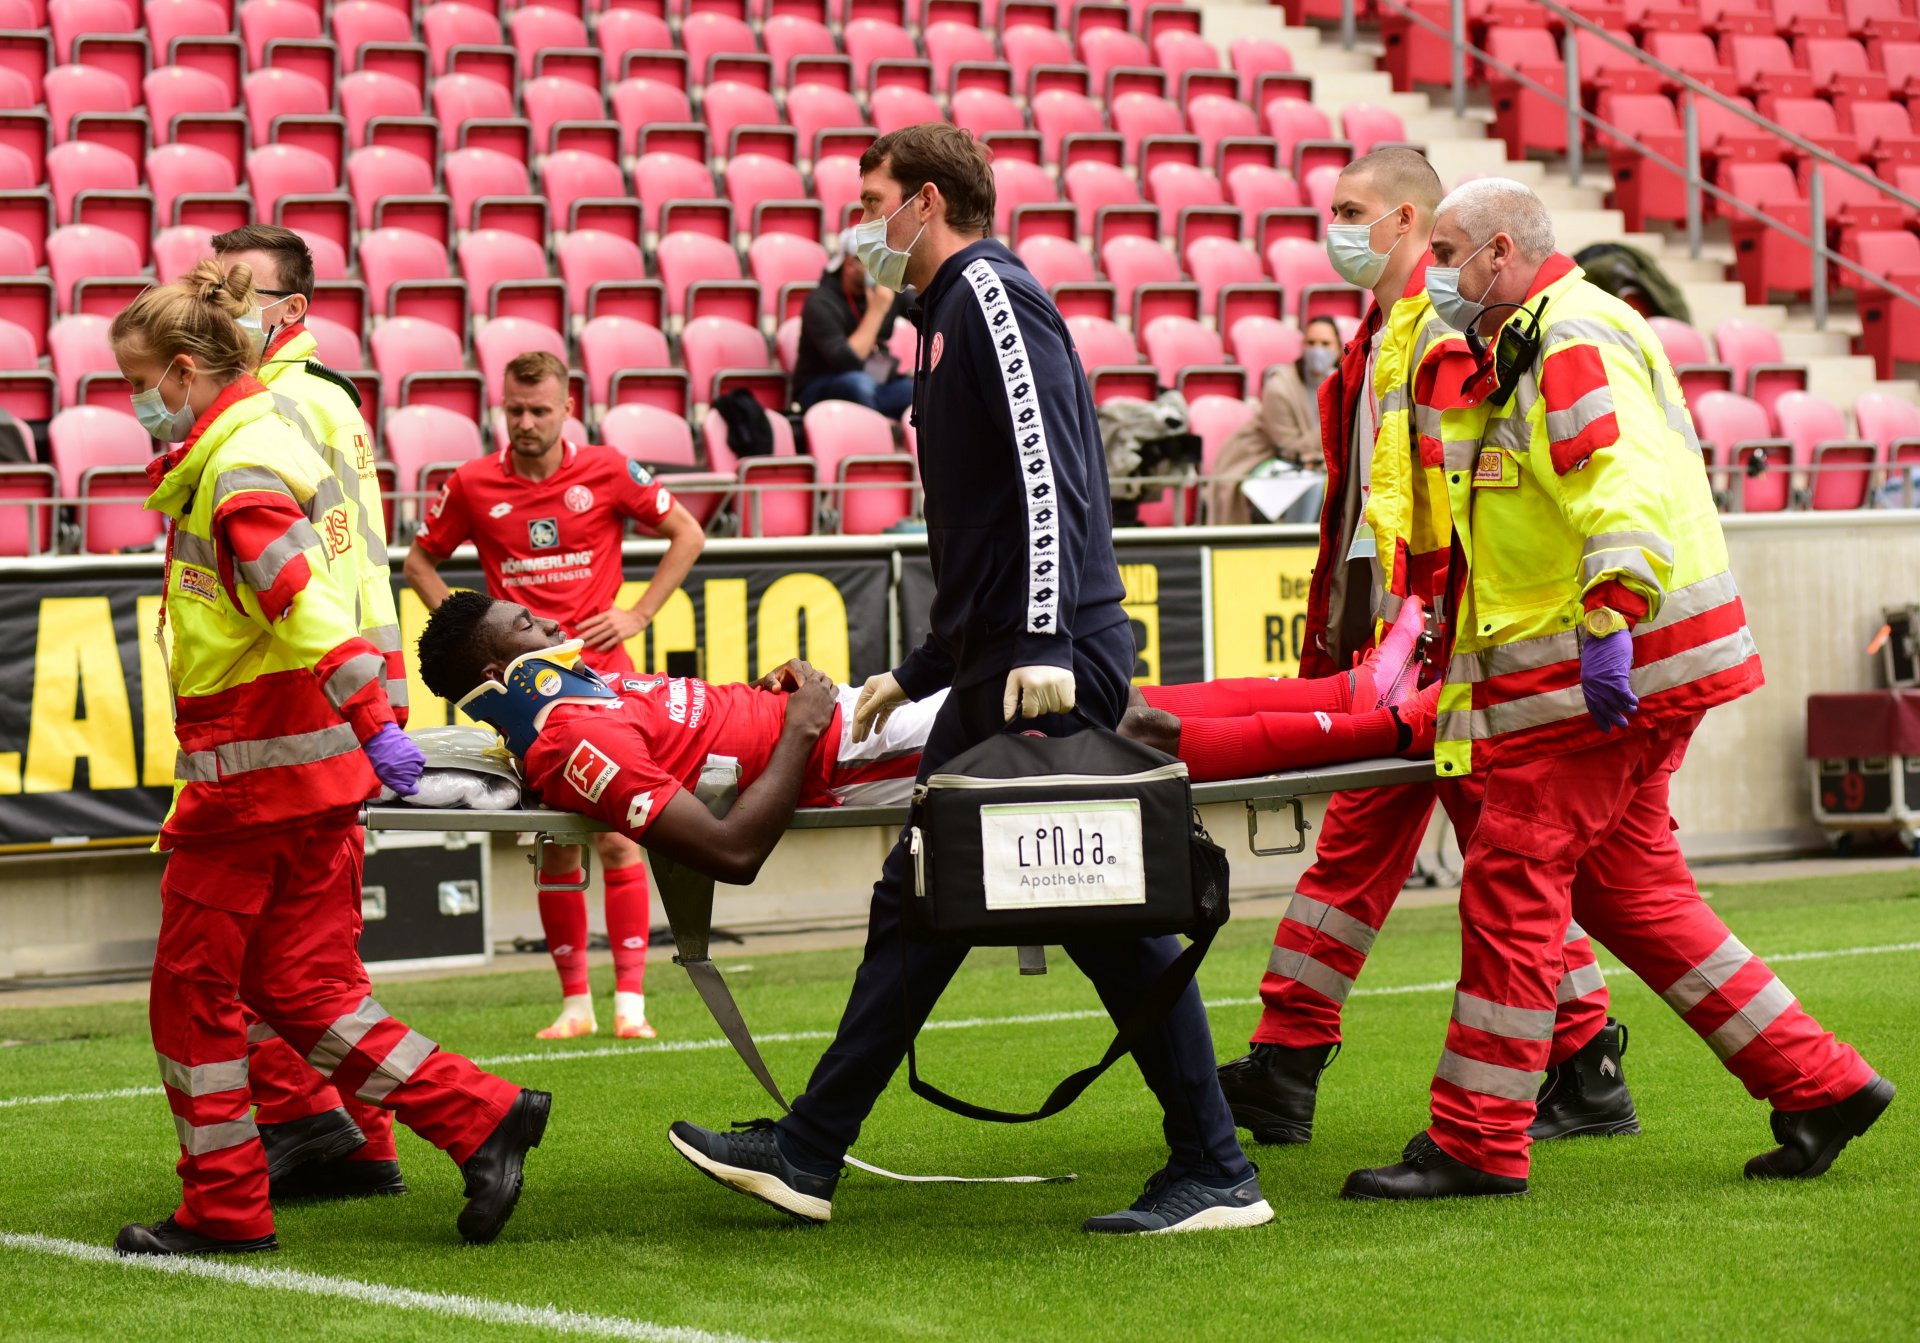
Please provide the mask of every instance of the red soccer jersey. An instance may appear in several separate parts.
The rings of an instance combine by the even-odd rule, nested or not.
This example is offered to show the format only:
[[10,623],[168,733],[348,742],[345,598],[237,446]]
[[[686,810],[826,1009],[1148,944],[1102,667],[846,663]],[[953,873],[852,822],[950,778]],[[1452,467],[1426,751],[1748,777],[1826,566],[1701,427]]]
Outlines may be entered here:
[[[694,787],[709,757],[730,757],[738,761],[743,791],[764,772],[784,725],[788,696],[740,684],[714,685],[687,677],[609,675],[602,677],[617,694],[613,701],[559,704],[548,710],[538,736],[524,760],[527,779],[546,805],[599,818],[643,843],[646,830],[676,792]],[[834,805],[828,789],[840,735],[837,717],[816,746],[801,788],[800,806]]]
[[510,448],[462,464],[447,482],[415,537],[426,551],[444,560],[463,542],[472,540],[479,553],[490,595],[523,604],[536,615],[558,621],[571,638],[580,622],[612,607],[623,579],[620,546],[627,517],[651,529],[674,502],[646,469],[610,448],[563,443],[564,463],[544,481],[529,480],[513,471]]

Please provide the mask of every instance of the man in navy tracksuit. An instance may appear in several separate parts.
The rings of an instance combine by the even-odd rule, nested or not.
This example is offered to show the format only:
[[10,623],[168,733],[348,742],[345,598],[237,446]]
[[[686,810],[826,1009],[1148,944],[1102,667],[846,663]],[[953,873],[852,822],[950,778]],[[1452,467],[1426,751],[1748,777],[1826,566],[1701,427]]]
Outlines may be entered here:
[[[882,286],[918,288],[923,295],[914,405],[935,593],[929,638],[898,669],[869,679],[856,706],[853,733],[859,741],[897,705],[951,686],[922,756],[921,780],[1019,714],[1050,734],[1074,730],[1065,713],[1077,706],[1097,723],[1114,727],[1126,709],[1134,651],[1113,551],[1105,457],[1088,386],[1065,323],[1042,287],[1011,252],[990,237],[995,187],[985,154],[969,134],[943,122],[883,135],[863,156],[861,260]],[[826,1222],[843,1157],[966,951],[911,943],[902,964],[897,920],[912,877],[904,835],[888,856],[873,895],[865,954],[837,1035],[787,1118],[724,1134],[679,1121],[669,1134],[680,1153],[714,1179],[811,1222]],[[1210,1033],[1197,987],[1191,985],[1155,1034],[1134,1048],[1135,1060],[1162,1105],[1170,1159],[1131,1208],[1086,1222],[1089,1231],[1150,1232],[1258,1225],[1273,1217],[1238,1143],[1217,1079]],[[1178,952],[1174,937],[1078,944],[1065,948],[1117,1019]]]

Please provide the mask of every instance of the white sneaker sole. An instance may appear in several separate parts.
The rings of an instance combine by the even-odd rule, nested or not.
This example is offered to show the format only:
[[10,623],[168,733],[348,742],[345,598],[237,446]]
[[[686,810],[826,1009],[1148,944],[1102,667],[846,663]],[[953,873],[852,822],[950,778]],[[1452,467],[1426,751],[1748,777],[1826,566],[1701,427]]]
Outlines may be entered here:
[[717,1161],[684,1142],[675,1134],[669,1132],[670,1142],[688,1161],[717,1182],[761,1200],[799,1219],[813,1223],[827,1223],[831,1216],[831,1201],[800,1193],[769,1173],[731,1166]]
[[1218,1206],[1206,1209],[1172,1226],[1150,1230],[1139,1234],[1168,1234],[1208,1230],[1245,1228],[1267,1224],[1275,1218],[1269,1203],[1263,1199],[1258,1203],[1242,1207]]

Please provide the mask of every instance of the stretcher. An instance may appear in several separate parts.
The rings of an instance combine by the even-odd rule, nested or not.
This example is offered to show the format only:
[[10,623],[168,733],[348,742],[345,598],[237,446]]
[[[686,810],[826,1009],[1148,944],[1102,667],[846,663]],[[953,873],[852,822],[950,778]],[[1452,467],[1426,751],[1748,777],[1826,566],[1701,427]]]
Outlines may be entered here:
[[[1192,785],[1195,805],[1242,803],[1246,810],[1249,850],[1261,856],[1302,852],[1310,826],[1301,799],[1348,790],[1429,781],[1434,777],[1432,762],[1382,759]],[[652,852],[648,859],[675,944],[674,962],[685,969],[716,1022],[756,1080],[782,1109],[790,1108],[760,1054],[743,1017],[710,954],[715,878]],[[584,845],[581,882],[558,884],[537,875],[535,884],[542,890],[584,890],[590,870],[592,836],[612,828],[599,821],[567,811],[528,808],[493,811],[419,808],[392,804],[367,806],[361,819],[369,829],[416,831],[460,830],[534,834],[536,851],[530,856],[538,875],[546,850],[553,845]],[[791,818],[789,830],[904,826],[909,809],[903,805],[799,809]],[[722,815],[732,803],[731,781],[704,777],[696,795]],[[1037,948],[1021,948],[1022,973],[1041,973],[1045,962]],[[1279,815],[1290,823],[1291,837],[1262,835],[1263,820]]]

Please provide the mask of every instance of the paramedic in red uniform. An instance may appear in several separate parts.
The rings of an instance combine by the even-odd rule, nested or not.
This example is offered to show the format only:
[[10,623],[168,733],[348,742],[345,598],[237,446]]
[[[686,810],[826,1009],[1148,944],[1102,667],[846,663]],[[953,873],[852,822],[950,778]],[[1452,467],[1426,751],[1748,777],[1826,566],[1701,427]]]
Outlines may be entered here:
[[[461,543],[472,540],[480,555],[488,591],[558,621],[568,636],[585,640],[591,665],[610,674],[634,670],[624,643],[644,630],[683,581],[705,545],[702,527],[643,467],[610,448],[569,443],[562,432],[572,408],[566,367],[550,354],[532,351],[506,365],[504,405],[510,442],[498,454],[462,464],[446,485],[417,534],[404,564],[404,576],[430,609],[437,609],[450,592],[437,568]],[[594,841],[604,869],[607,929],[615,968],[615,1032],[619,1038],[651,1038],[656,1034],[645,1018],[644,973],[650,918],[646,869],[638,846],[624,836],[606,833]],[[587,968],[588,915],[584,890],[546,890],[538,898],[542,928],[561,980],[563,1011],[538,1037],[561,1040],[597,1030]],[[616,604],[623,577],[620,546],[628,518],[670,543],[645,591],[630,609]],[[577,846],[550,848],[542,874],[550,883],[581,884],[581,855]]]
[[397,723],[384,686],[387,661],[354,620],[359,568],[350,558],[351,508],[341,485],[256,376],[260,314],[249,268],[206,260],[179,281],[149,289],[114,319],[109,337],[140,423],[164,449],[147,470],[154,489],[146,505],[169,519],[157,637],[166,654],[178,742],[174,796],[156,847],[171,854],[161,884],[162,914],[149,998],[153,1040],[179,1141],[182,1202],[167,1218],[123,1227],[114,1244],[122,1253],[164,1255],[277,1250],[266,1159],[250,1110],[248,1012],[340,1089],[394,1114],[461,1165],[468,1201],[457,1222],[467,1241],[491,1241],[516,1206],[526,1151],[542,1138],[552,1098],[488,1074],[389,1015],[373,997],[357,951],[364,838],[356,811],[383,783],[402,795],[414,791],[425,759]]

